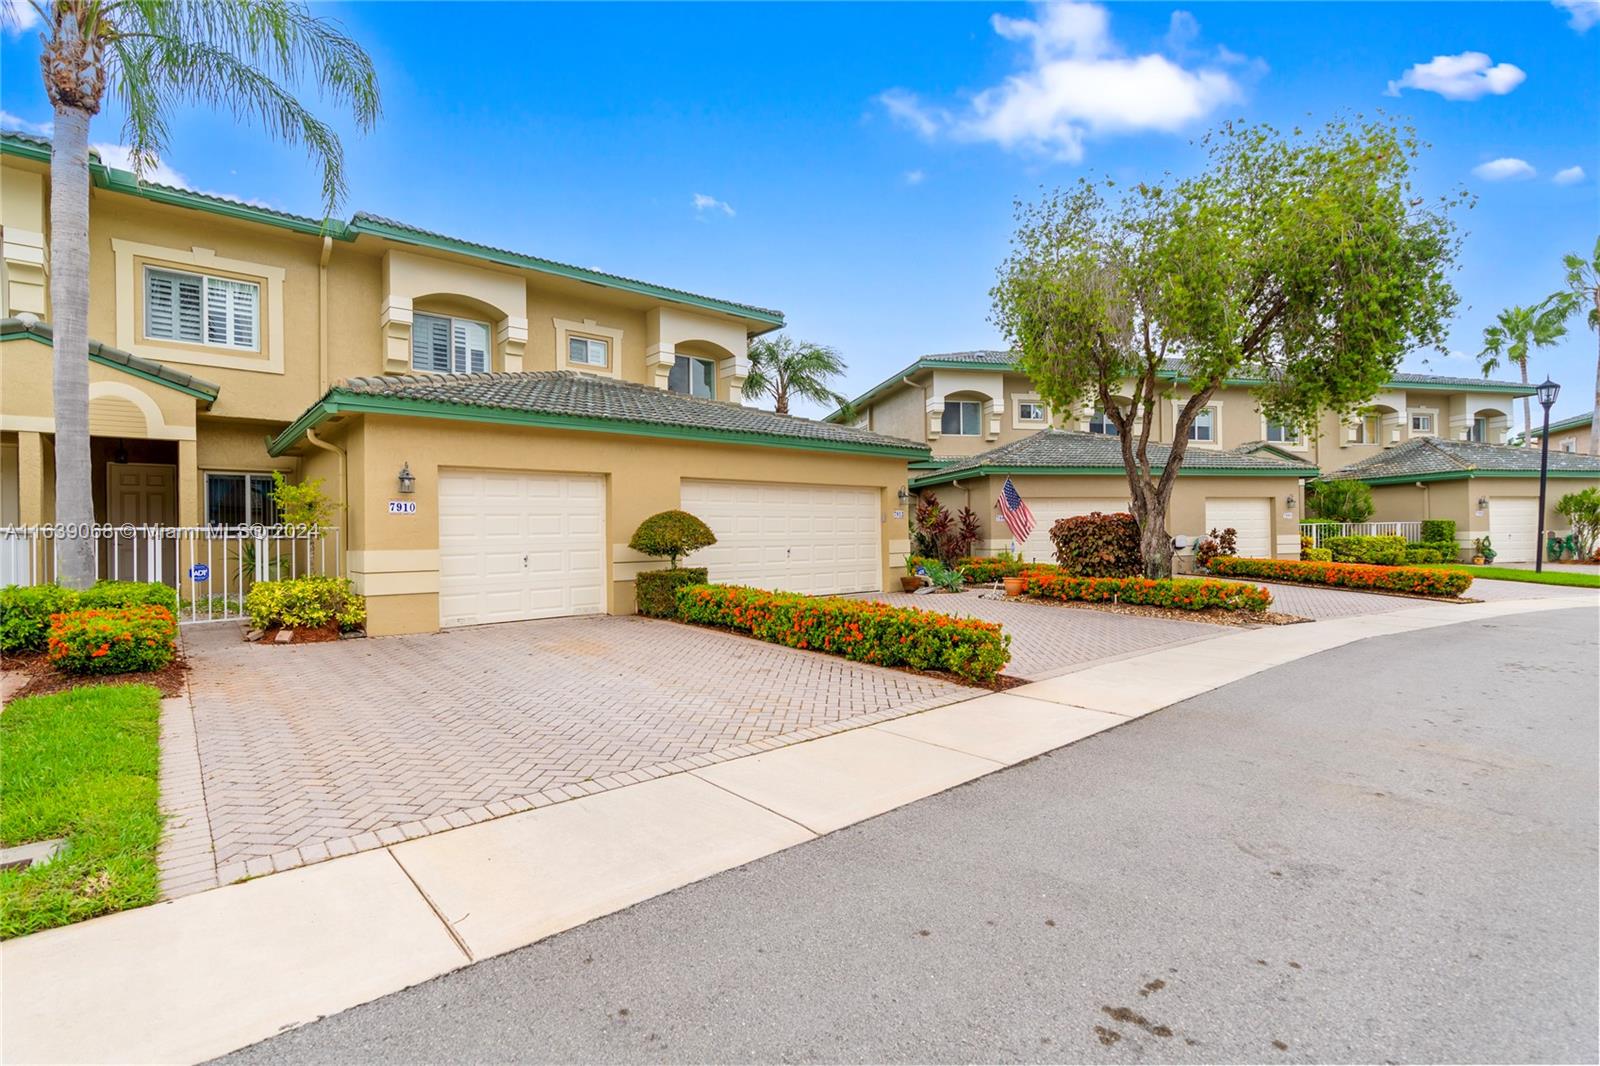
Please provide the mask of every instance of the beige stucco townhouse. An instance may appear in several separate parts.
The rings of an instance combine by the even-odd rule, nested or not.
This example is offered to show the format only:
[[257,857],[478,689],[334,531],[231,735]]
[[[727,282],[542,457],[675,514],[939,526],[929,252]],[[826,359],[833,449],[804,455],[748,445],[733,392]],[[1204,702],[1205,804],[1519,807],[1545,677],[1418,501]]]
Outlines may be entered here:
[[[419,632],[452,625],[634,609],[633,577],[649,562],[626,547],[645,516],[679,506],[703,517],[719,542],[694,558],[717,579],[814,593],[880,590],[890,576],[890,541],[902,538],[907,462],[927,457],[928,447],[868,430],[775,415],[740,405],[749,339],[784,324],[779,312],[463,241],[367,214],[326,222],[175,188],[144,183],[94,160],[90,210],[90,416],[96,521],[219,531],[275,522],[269,475],[321,479],[337,506],[339,566],[368,598],[371,633]],[[9,133],[0,140],[0,526],[30,526],[54,521],[53,423],[48,288],[48,141]],[[165,547],[142,561],[194,597],[221,592],[214,572],[207,588]],[[124,562],[108,547],[102,572]]]

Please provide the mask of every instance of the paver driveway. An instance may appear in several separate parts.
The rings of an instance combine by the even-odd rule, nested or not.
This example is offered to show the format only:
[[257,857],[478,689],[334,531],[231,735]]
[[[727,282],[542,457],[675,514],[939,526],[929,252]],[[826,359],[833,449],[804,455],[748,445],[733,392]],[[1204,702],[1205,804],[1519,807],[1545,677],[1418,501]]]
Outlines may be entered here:
[[231,622],[185,628],[197,743],[220,883],[433,832],[963,699],[980,692],[931,678],[776,646],[725,633],[634,617],[597,616],[479,627],[429,635],[289,646],[246,645]]

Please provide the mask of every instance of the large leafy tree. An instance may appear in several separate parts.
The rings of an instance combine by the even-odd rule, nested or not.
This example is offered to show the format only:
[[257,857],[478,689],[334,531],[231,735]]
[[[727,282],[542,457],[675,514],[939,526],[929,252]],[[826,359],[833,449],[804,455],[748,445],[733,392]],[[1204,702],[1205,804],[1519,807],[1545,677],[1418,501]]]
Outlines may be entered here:
[[[349,109],[359,129],[370,129],[380,111],[375,71],[367,54],[332,21],[312,16],[304,5],[286,0],[30,0],[43,22],[41,63],[44,85],[54,113],[50,200],[50,305],[54,338],[53,369],[57,523],[81,528],[93,523],[88,420],[88,129],[109,94],[125,115],[123,131],[136,173],[143,174],[169,147],[168,115],[174,107],[194,104],[225,109],[242,121],[253,121],[279,140],[302,147],[321,172],[325,209],[330,215],[345,192],[341,142],[336,132],[295,96],[295,89],[309,81],[329,104]],[[58,543],[58,577],[66,585],[83,588],[94,580],[94,542],[80,537]]]
[[[1169,575],[1172,549],[1165,516],[1194,421],[1227,379],[1253,379],[1258,400],[1268,417],[1287,424],[1308,425],[1324,410],[1355,410],[1379,391],[1409,349],[1440,344],[1457,297],[1447,278],[1459,245],[1450,215],[1463,193],[1428,202],[1413,191],[1410,172],[1420,148],[1412,133],[1381,122],[1337,121],[1310,133],[1229,124],[1203,139],[1209,164],[1194,177],[1126,188],[1086,181],[1017,207],[1016,232],[992,293],[995,321],[1019,353],[1019,361],[1045,400],[1058,411],[1100,405],[1117,428],[1147,576]],[[1170,457],[1158,474],[1148,455],[1158,404],[1170,396],[1182,400],[1172,430]],[[1170,383],[1162,376],[1169,360],[1179,361],[1182,381]]]
[[[1566,321],[1571,312],[1569,306],[1559,294],[1533,306],[1512,306],[1500,312],[1494,324],[1484,330],[1480,359],[1483,373],[1487,376],[1495,372],[1504,360],[1518,366],[1524,386],[1529,383],[1529,357],[1533,350],[1554,345],[1567,333]],[[1533,446],[1530,397],[1523,396],[1524,429],[1523,440],[1524,446]]]
[[[1583,311],[1588,328],[1595,331],[1600,342],[1600,237],[1597,237],[1593,252],[1588,260],[1577,254],[1569,254],[1563,257],[1565,272],[1565,288],[1552,296],[1549,302],[1556,302],[1563,308],[1567,316],[1575,312]],[[1600,358],[1597,359],[1594,412],[1590,427],[1589,454],[1600,455]]]
[[831,388],[829,381],[845,373],[846,365],[836,350],[827,346],[791,338],[782,333],[756,339],[749,347],[750,370],[743,387],[743,396],[753,399],[771,397],[777,414],[788,415],[791,398],[801,398],[823,405],[843,405],[845,399]]

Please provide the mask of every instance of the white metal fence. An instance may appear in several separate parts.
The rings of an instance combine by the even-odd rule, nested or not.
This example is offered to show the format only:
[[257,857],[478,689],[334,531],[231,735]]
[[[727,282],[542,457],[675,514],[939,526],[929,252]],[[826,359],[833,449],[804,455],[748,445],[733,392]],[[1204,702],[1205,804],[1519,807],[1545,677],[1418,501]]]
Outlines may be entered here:
[[1422,521],[1399,521],[1395,522],[1330,523],[1307,522],[1301,524],[1301,534],[1312,538],[1314,547],[1321,547],[1324,540],[1334,536],[1402,536],[1410,543],[1420,543],[1422,539]]
[[[344,566],[338,527],[243,526],[239,527],[98,526],[82,531],[95,543],[96,575],[102,579],[162,583],[178,591],[181,622],[242,618],[243,597],[255,582],[307,576],[342,576]],[[56,580],[58,544],[76,532],[60,527],[0,527],[0,586],[41,584]]]

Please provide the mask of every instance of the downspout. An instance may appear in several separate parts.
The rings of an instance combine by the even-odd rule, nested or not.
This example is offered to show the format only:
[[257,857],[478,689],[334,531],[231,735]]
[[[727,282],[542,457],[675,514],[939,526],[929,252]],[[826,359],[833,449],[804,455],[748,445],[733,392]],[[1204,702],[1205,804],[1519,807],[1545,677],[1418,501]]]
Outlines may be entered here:
[[319,262],[318,300],[319,304],[319,338],[318,343],[319,369],[317,398],[319,399],[326,394],[329,386],[329,365],[328,361],[329,331],[327,318],[328,306],[328,266],[333,248],[331,236],[323,235]]
[[348,542],[349,537],[347,490],[347,455],[345,450],[318,437],[314,429],[309,427],[305,431],[307,441],[316,447],[334,453],[339,459],[339,490],[338,494],[340,518],[340,525]]

